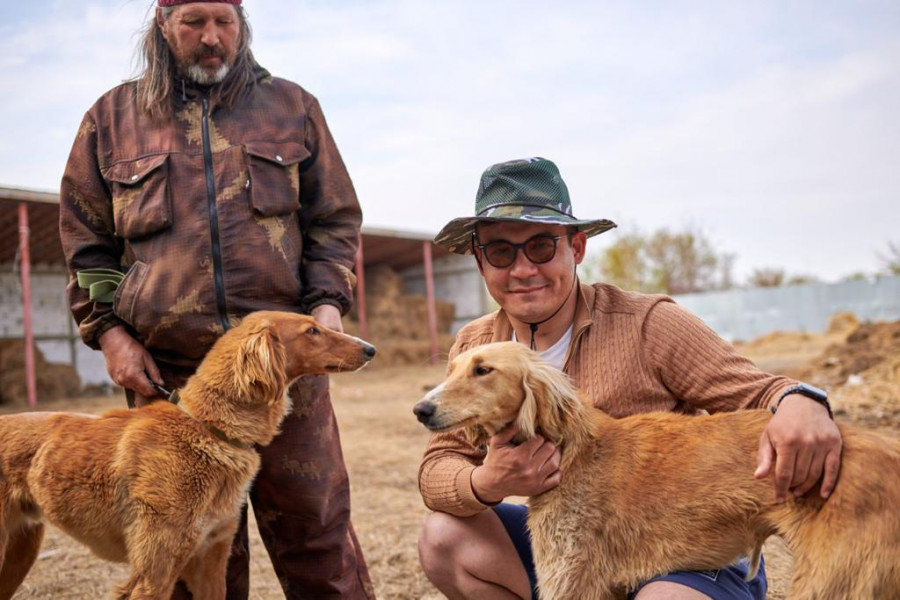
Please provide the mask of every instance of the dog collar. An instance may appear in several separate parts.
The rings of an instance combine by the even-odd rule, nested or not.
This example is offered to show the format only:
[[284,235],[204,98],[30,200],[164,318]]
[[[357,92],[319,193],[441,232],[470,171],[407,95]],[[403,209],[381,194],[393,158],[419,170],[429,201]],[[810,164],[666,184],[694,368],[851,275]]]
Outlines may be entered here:
[[170,392],[163,386],[151,381],[151,386],[159,392],[165,396],[166,400],[177,406],[180,400],[180,396],[177,389]]
[[253,444],[240,441],[230,437],[219,428],[206,424],[198,419],[183,405],[179,404],[178,400],[177,389],[170,394],[169,401],[173,403],[187,415],[202,425],[212,434],[219,439],[231,445],[241,449],[248,450],[253,448]]

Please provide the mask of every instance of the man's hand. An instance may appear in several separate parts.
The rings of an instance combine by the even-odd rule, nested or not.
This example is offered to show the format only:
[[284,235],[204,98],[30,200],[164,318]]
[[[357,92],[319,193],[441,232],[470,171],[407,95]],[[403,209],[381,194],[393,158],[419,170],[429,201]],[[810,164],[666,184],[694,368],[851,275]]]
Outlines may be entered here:
[[774,462],[775,502],[784,502],[789,489],[796,498],[802,496],[814,487],[821,477],[820,496],[826,499],[833,490],[839,475],[842,444],[840,432],[835,423],[831,420],[825,407],[802,395],[790,394],[782,400],[776,412],[760,437],[758,452],[758,464],[754,476],[759,479],[766,477],[772,472]]
[[161,395],[151,384],[151,380],[160,385],[164,384],[157,366],[150,354],[139,342],[130,335],[124,326],[120,325],[103,332],[98,341],[106,361],[107,370],[114,383],[124,388],[129,389],[147,398],[151,398]]
[[336,331],[343,333],[340,310],[336,306],[329,304],[322,304],[315,307],[311,312],[311,316],[315,318],[317,322],[330,329]]
[[555,445],[540,436],[528,440],[517,446],[512,444],[512,440],[519,429],[513,424],[490,438],[487,455],[482,465],[476,468],[472,475],[472,486],[478,499],[487,504],[491,504],[501,501],[508,496],[529,496],[541,493],[559,485],[561,478],[560,464],[561,452]]

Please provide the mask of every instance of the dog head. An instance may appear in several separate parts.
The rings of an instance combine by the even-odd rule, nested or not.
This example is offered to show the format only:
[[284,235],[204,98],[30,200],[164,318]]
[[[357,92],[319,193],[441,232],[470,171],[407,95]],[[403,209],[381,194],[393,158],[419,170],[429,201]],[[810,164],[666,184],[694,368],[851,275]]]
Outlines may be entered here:
[[541,360],[537,354],[521,344],[513,342],[499,342],[473,348],[452,359],[445,381],[429,392],[412,410],[421,423],[435,432],[465,429],[469,438],[474,444],[494,434],[513,422],[517,423],[520,436],[525,439],[532,438],[538,433],[557,443],[562,442],[565,430],[564,421],[574,417],[582,405],[572,385],[565,374]]
[[203,373],[206,381],[214,381],[223,388],[230,388],[230,396],[248,401],[264,398],[273,403],[281,398],[292,381],[301,376],[356,370],[366,365],[375,356],[375,347],[355,337],[331,330],[319,324],[310,316],[278,311],[259,311],[250,314],[218,340],[200,366],[197,373]]
[[358,370],[369,363],[376,353],[375,347],[358,338],[332,330],[321,325],[311,316],[275,311],[259,311],[246,316],[238,326],[225,335],[234,335],[239,341],[235,354],[235,364],[234,373],[239,389],[249,392],[255,386],[270,386],[278,383],[285,387],[300,376]]
[[181,397],[182,404],[190,404],[190,413],[228,432],[235,433],[231,437],[264,445],[270,442],[291,406],[287,391],[291,383],[300,376],[356,370],[367,364],[375,356],[375,348],[362,340],[324,327],[308,316],[276,311],[258,311],[250,314],[221,337],[207,354],[193,377],[189,380]]

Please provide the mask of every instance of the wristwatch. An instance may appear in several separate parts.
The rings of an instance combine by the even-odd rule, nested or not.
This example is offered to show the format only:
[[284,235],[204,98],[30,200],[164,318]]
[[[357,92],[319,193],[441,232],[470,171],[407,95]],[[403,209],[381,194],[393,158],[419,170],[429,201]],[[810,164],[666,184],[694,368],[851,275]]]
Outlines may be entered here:
[[770,410],[774,415],[782,400],[787,396],[793,394],[799,394],[811,399],[825,407],[828,411],[829,418],[834,419],[832,410],[828,400],[827,393],[821,389],[806,383],[802,382],[790,387],[782,393],[778,400],[771,406]]

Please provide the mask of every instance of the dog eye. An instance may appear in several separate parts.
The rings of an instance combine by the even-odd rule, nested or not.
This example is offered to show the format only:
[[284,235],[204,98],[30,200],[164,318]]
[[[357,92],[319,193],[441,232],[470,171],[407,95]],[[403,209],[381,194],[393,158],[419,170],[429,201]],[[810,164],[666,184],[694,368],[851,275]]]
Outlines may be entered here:
[[488,374],[493,371],[493,368],[486,366],[480,365],[474,368],[475,375],[479,376],[483,376]]
[[307,333],[310,335],[316,335],[320,334],[320,330],[319,329],[314,327],[309,327],[311,328],[307,329]]

